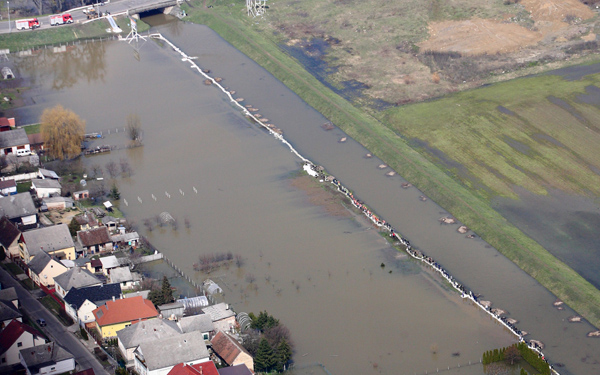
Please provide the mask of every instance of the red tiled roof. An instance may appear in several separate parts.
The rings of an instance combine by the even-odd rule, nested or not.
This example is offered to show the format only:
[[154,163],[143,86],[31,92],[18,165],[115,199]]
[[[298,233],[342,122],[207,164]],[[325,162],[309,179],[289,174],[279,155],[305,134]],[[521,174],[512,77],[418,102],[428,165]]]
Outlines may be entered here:
[[0,117],[0,126],[9,126],[14,127],[15,125],[15,119],[13,118]]
[[81,231],[77,232],[77,236],[80,241],[82,245],[87,247],[112,242],[107,228],[105,227],[100,227],[98,228],[92,229],[85,231]]
[[95,375],[93,368],[89,368],[89,369],[84,370],[76,373],[72,375]]
[[173,367],[167,375],[219,375],[218,371],[215,365],[212,361],[208,361],[210,362],[206,362],[193,365],[188,365],[181,363]]
[[40,333],[31,327],[15,319],[10,322],[2,332],[0,332],[0,353],[6,352],[21,336],[24,332],[28,332],[35,336],[43,337]]
[[99,326],[105,326],[125,322],[132,322],[141,319],[143,320],[151,318],[157,317],[158,313],[151,301],[145,299],[141,296],[140,296],[130,298],[120,299],[114,301],[110,300],[103,305],[93,311],[96,321]]
[[211,341],[213,347],[213,351],[220,357],[229,365],[231,365],[241,352],[246,352],[246,350],[235,340],[228,335],[220,331],[219,331]]

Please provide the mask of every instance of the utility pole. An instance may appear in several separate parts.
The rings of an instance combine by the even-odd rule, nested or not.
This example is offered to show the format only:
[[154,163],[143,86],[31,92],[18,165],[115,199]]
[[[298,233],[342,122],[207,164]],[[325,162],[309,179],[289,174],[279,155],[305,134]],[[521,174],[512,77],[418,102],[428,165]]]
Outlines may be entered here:
[[10,13],[10,8],[9,1],[7,1],[8,15],[9,29],[9,33],[13,30],[11,30]]

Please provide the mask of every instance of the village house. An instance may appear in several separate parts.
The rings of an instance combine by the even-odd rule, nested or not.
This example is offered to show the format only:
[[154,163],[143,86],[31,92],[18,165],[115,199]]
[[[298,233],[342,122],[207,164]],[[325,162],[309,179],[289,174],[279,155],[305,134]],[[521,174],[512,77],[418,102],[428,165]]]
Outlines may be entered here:
[[[191,365],[210,361],[210,355],[202,337],[193,332],[170,337],[158,341],[142,342],[134,352],[134,357],[135,369],[139,375],[160,375],[168,373],[173,367],[181,363],[185,363]],[[164,355],[165,348],[169,348],[169,355]]]
[[56,343],[52,342],[40,345],[25,349],[20,350],[19,354],[21,363],[25,368],[28,375],[35,375],[42,374],[47,375],[67,373],[75,369],[75,360],[73,355]]
[[215,330],[212,320],[209,315],[205,314],[200,314],[198,315],[188,316],[180,319],[177,323],[180,329],[183,333],[194,332],[201,333],[204,340],[209,340],[213,337]]
[[3,216],[0,219],[0,248],[4,251],[6,255],[12,259],[19,258],[19,241],[21,233],[15,224],[13,224],[7,217]]
[[96,258],[92,258],[86,265],[88,270],[96,275],[102,274],[102,269],[103,265],[101,260]]
[[202,312],[210,316],[214,324],[215,330],[225,331],[229,331],[236,326],[235,313],[234,311],[230,309],[229,305],[225,303],[220,303],[215,305],[209,306],[202,309]]
[[224,332],[218,331],[211,341],[213,351],[223,362],[229,366],[233,366],[243,364],[250,369],[254,369],[253,358],[248,352],[235,338]]
[[96,277],[88,270],[76,267],[71,269],[56,277],[55,278],[55,284],[56,294],[58,295],[63,299],[72,288],[81,288],[93,286],[98,286],[103,284],[101,280]]
[[22,323],[22,315],[14,305],[10,303],[4,301],[0,301],[0,331],[5,329],[11,321],[16,320]]
[[114,283],[120,283],[122,290],[129,290],[133,289],[141,283],[142,277],[139,273],[135,272],[131,272],[130,268],[125,266],[126,267],[119,267],[111,269],[110,273],[108,277],[109,282]]
[[112,255],[108,256],[99,258],[100,261],[102,265],[102,272],[106,277],[110,274],[112,270],[119,267],[120,265],[118,260],[116,256]]
[[168,337],[181,335],[179,328],[175,322],[165,319],[158,318],[136,323],[122,329],[117,332],[118,344],[121,354],[126,361],[133,366],[134,356],[134,352],[142,342],[161,341]]
[[52,197],[47,197],[42,199],[42,210],[46,209],[47,210],[57,210],[72,209],[74,206],[74,202],[72,198],[59,196]]
[[20,363],[19,352],[20,350],[44,344],[46,341],[42,334],[31,327],[17,320],[13,320],[8,325],[0,334],[0,371],[1,373],[4,366],[12,366]]
[[169,371],[167,375],[220,375],[215,365],[212,361],[191,365],[181,363],[175,366]]
[[87,212],[87,211],[82,214],[83,215],[78,215],[74,217],[74,219],[80,227],[81,232],[82,231],[86,231],[90,229],[96,228],[100,227],[98,221],[95,216],[92,212]]
[[61,189],[62,189],[61,185],[56,179],[47,179],[34,179],[30,182],[32,182],[32,189],[35,190],[36,194],[38,198],[46,198],[52,196],[61,196]]
[[52,226],[41,228],[23,232],[21,236],[20,247],[20,255],[24,262],[28,263],[39,253],[44,252],[49,255],[53,255],[59,259],[65,259],[74,260],[76,256],[75,251],[75,247],[67,225],[65,224],[60,224]]
[[252,370],[251,372],[245,364],[240,364],[233,366],[225,367],[218,369],[218,374],[221,375],[253,375]]
[[18,296],[14,287],[12,287],[8,288],[0,289],[0,302],[2,302],[10,306],[11,305],[13,306],[17,309],[19,309],[19,303]]
[[80,190],[82,191],[77,191],[72,193],[73,199],[76,201],[87,199],[90,197],[89,190]]
[[93,311],[95,318],[97,329],[103,339],[113,338],[117,336],[118,331],[137,322],[152,319],[157,317],[158,313],[151,301],[138,297],[125,299],[116,299],[112,301],[108,301],[103,305]]
[[30,146],[28,137],[25,130],[21,128],[13,129],[14,130],[0,132],[0,155],[8,155],[12,154],[18,156],[26,156],[31,154]]
[[113,243],[111,239],[107,227],[99,227],[88,230],[77,232],[77,239],[79,243],[83,248],[87,254],[94,254],[104,252],[109,252],[113,250]]
[[19,193],[6,197],[0,197],[0,216],[5,216],[12,222],[21,227],[28,228],[35,227],[37,222],[37,209],[36,209],[32,198],[29,193]]
[[122,292],[119,284],[104,284],[95,286],[79,288],[72,288],[64,298],[65,306],[65,310],[72,318],[76,322],[82,326],[86,326],[90,329],[95,328],[93,311],[100,306],[113,299],[120,298]]
[[6,179],[8,180],[0,181],[0,194],[4,196],[14,195],[17,194],[17,186],[15,180],[11,179]]
[[50,289],[54,287],[54,278],[60,275],[68,270],[59,260],[43,252],[41,252],[31,260],[28,265],[28,270],[29,276],[37,285],[46,287]]

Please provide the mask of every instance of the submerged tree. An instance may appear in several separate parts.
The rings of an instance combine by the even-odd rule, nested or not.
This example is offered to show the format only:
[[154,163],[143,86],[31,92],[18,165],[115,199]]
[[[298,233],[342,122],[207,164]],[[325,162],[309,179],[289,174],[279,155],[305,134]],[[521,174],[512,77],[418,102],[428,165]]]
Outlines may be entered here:
[[141,144],[141,120],[137,114],[129,114],[127,117],[127,131],[130,139],[135,146]]
[[83,141],[85,129],[85,121],[81,120],[80,117],[70,110],[63,108],[60,104],[52,108],[44,110],[40,119],[41,125],[41,134],[48,151],[49,156],[61,160],[73,158],[81,153],[81,142]]

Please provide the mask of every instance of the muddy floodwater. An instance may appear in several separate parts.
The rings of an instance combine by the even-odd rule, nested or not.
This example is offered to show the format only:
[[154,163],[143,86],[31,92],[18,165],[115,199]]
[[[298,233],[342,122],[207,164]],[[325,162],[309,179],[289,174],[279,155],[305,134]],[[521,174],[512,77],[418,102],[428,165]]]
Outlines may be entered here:
[[[392,374],[420,374],[445,369],[451,374],[482,374],[484,368],[467,364],[479,361],[483,351],[512,344],[516,339],[486,315],[448,289],[442,279],[390,247],[382,236],[360,216],[335,216],[323,206],[311,204],[307,191],[292,184],[302,164],[282,143],[246,120],[214,86],[208,86],[174,51],[152,40],[135,46],[120,42],[76,46],[57,57],[47,51],[18,60],[18,74],[28,77],[33,87],[29,104],[14,113],[21,122],[36,122],[43,109],[58,104],[72,109],[87,121],[87,132],[100,131],[106,136],[95,144],[127,145],[123,128],[128,114],[138,113],[144,133],[144,147],[116,150],[107,155],[84,158],[87,168],[127,158],[135,174],[115,179],[121,192],[121,210],[138,224],[139,231],[187,274],[200,281],[207,277],[192,268],[201,254],[227,252],[244,256],[245,265],[220,268],[209,275],[225,290],[225,299],[239,312],[268,311],[292,330],[297,366],[307,373],[325,373],[320,364],[333,374],[387,373]],[[472,289],[519,321],[516,325],[547,345],[545,352],[552,361],[561,363],[560,374],[600,374],[600,341],[584,337],[593,327],[587,323],[567,323],[567,318],[575,313],[567,307],[562,312],[552,306],[555,297],[485,242],[457,233],[457,225],[440,225],[438,218],[447,214],[432,201],[421,201],[419,190],[401,188],[404,181],[399,176],[387,177],[377,158],[363,158],[368,151],[348,137],[347,143],[337,142],[346,135],[337,128],[326,132],[321,126],[326,120],[273,77],[205,27],[174,22],[156,28],[195,59],[196,63],[222,79],[222,83],[284,131],[284,135],[301,154],[327,169],[411,241],[413,245],[431,255],[468,288]],[[177,231],[167,227],[148,229],[141,223],[167,211],[180,222]],[[68,61],[71,69],[62,69],[61,61]]]

